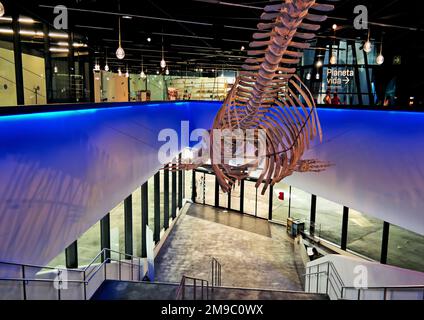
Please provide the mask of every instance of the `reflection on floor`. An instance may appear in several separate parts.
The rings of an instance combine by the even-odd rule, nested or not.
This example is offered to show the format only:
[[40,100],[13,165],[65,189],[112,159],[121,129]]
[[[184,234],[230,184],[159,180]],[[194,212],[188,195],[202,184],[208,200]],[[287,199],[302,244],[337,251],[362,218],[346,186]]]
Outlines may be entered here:
[[216,208],[199,205],[191,205],[187,213],[180,217],[174,229],[166,241],[155,261],[156,267],[156,281],[178,283],[183,275],[210,280],[211,266],[211,260],[213,256],[222,264],[222,285],[231,287],[260,288],[279,290],[288,290],[303,291],[295,265],[292,240],[286,235],[285,228],[279,225],[271,224],[264,220],[235,213],[225,212]]

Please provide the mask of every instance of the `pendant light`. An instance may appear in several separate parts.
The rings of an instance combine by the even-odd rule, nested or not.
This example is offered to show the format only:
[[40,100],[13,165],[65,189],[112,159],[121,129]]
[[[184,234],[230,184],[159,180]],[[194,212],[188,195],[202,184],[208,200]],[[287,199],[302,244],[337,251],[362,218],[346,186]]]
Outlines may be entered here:
[[372,43],[370,41],[370,31],[368,31],[368,35],[367,40],[364,44],[363,46],[363,50],[367,53],[371,52],[372,48]]
[[106,48],[106,57],[104,70],[107,72],[110,70],[108,65],[107,50]]
[[382,55],[383,39],[383,35],[382,37],[380,46],[380,50],[379,54],[376,59],[376,63],[379,65],[383,64],[384,62],[384,56]]
[[144,71],[144,67],[143,56],[142,57],[142,67],[140,75],[140,77],[142,80],[146,79],[147,76],[146,75]]
[[0,2],[0,17],[3,17],[5,13],[4,5]]
[[122,49],[121,40],[121,21],[119,16],[118,20],[119,28],[119,46],[117,50],[116,51],[116,57],[121,60],[124,59],[125,55],[125,52],[123,48]]
[[333,65],[337,63],[337,58],[333,50],[333,47],[335,47],[336,39],[336,34],[337,26],[335,23],[332,28],[334,31],[334,40],[331,49],[331,56],[329,62]]
[[121,77],[122,76],[122,72],[120,66],[118,69],[118,76]]
[[160,63],[160,66],[163,70],[166,66],[166,62],[164,58],[164,52],[163,39],[163,35],[162,38],[162,59]]
[[129,74],[128,67],[127,65],[126,70],[125,77],[128,78],[129,78]]
[[170,75],[168,74],[170,73],[168,68],[166,68],[165,73],[166,75]]

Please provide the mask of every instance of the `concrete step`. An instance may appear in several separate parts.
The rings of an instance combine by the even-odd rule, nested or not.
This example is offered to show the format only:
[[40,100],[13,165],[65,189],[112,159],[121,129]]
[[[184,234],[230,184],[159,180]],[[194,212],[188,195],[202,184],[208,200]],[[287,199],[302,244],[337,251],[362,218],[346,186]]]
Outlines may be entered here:
[[[140,282],[117,281],[111,280],[106,280],[96,292],[93,296],[91,300],[174,300],[176,295],[179,284],[174,283]],[[297,291],[270,290],[254,288],[245,288],[219,287],[209,291],[209,300],[328,300],[328,295],[314,294]],[[193,297],[192,287],[186,286],[186,298]],[[200,288],[197,292],[197,296],[200,297]]]

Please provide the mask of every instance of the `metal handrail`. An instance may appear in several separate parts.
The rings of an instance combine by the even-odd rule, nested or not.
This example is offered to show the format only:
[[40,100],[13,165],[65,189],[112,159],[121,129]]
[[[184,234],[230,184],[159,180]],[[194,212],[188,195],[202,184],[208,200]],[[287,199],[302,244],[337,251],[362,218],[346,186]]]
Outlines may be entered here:
[[211,286],[213,291],[214,289],[214,287],[223,285],[222,284],[222,271],[221,273],[222,268],[221,264],[219,262],[216,258],[212,257],[211,264]]
[[[192,289],[193,287],[193,300],[197,300],[197,288],[200,287],[196,284],[200,281],[201,295],[200,297],[202,301],[206,296],[206,300],[210,299],[209,298],[209,281],[203,279],[191,277],[183,275],[182,280],[181,278],[180,284],[177,290],[176,296],[176,300],[185,300],[186,284],[186,280],[192,280],[193,282]],[[206,294],[205,296],[204,293],[206,289]]]
[[[328,294],[328,287],[330,284],[336,294],[338,299],[344,299],[345,294],[347,290],[351,290],[353,289],[358,291],[357,299],[360,300],[361,298],[361,291],[368,290],[384,290],[384,295],[383,299],[386,300],[388,291],[400,290],[423,289],[423,300],[424,298],[424,285],[407,285],[385,286],[375,286],[360,288],[352,286],[346,286],[341,278],[341,277],[333,263],[331,261],[327,261],[310,267],[317,267],[318,271],[314,272],[305,273],[304,275],[305,277],[309,276],[309,289],[310,287],[310,276],[315,275],[317,276],[317,294],[318,292],[318,280],[319,282],[318,274],[325,274],[327,277],[327,284],[326,293]],[[327,270],[319,271],[319,267],[327,264]]]
[[[21,278],[0,278],[0,281],[14,281],[23,283],[23,292],[24,300],[26,300],[26,285],[28,282],[69,283],[78,283],[83,284],[84,294],[84,299],[87,300],[87,286],[96,274],[108,263],[116,260],[119,264],[119,278],[121,281],[121,264],[131,265],[131,280],[134,281],[134,265],[138,266],[138,281],[141,281],[141,277],[140,273],[141,267],[141,258],[106,248],[103,248],[89,264],[82,269],[69,269],[39,266],[39,265],[22,264],[7,262],[0,262],[0,266],[2,264],[19,266],[21,268],[22,276]],[[83,280],[65,280],[59,279],[27,278],[25,276],[25,267],[41,269],[48,269],[56,271],[59,276],[63,272],[67,272],[69,271],[83,273]],[[87,273],[90,267],[92,267],[101,255],[107,252],[119,253],[119,259],[117,260],[110,257],[105,258],[102,263],[101,263]],[[120,256],[131,257],[131,262],[122,261]],[[58,289],[58,296],[60,301],[60,286]],[[106,279],[106,269],[105,270],[105,281]],[[135,259],[137,263],[133,263]]]

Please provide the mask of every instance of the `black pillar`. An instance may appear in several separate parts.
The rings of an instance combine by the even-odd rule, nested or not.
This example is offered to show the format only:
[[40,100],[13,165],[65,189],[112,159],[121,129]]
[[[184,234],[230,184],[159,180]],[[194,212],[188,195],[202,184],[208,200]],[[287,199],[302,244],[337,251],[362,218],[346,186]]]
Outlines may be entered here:
[[146,234],[146,228],[148,221],[148,182],[146,181],[141,187],[141,203],[142,225],[141,238],[142,243],[141,250],[141,256],[143,257],[147,257],[147,253]]
[[288,218],[292,217],[291,216],[291,193],[292,189],[290,185],[289,190],[289,197],[288,212]]
[[240,187],[240,212],[243,213],[244,213],[244,180],[241,180]]
[[159,242],[160,238],[160,230],[161,232],[160,223],[160,216],[161,212],[160,203],[160,172],[157,172],[154,176],[154,239],[155,243]]
[[231,188],[227,195],[228,199],[227,197],[227,205],[228,209],[231,209]]
[[[46,90],[46,98],[47,104],[52,102],[53,96],[52,74],[53,74],[51,61],[50,46],[50,38],[49,36],[45,36],[44,39],[44,46],[45,68]],[[48,35],[49,33],[49,26],[47,23],[43,23],[43,31],[45,35]]]
[[[215,207],[219,207],[219,188],[220,188],[217,177],[215,175],[215,186],[214,190],[215,194],[214,197],[215,195],[214,200],[215,198],[214,203]],[[204,180],[204,184],[206,184],[206,177]]]
[[16,93],[17,101],[17,105],[25,105],[24,88],[23,71],[22,54],[21,39],[20,32],[19,13],[15,8],[11,7],[13,8],[11,13],[13,21],[12,22],[13,35],[14,53],[15,73]]
[[[182,170],[179,170],[178,173],[178,208],[182,208],[183,196],[183,174]],[[181,162],[181,159],[180,160]]]
[[196,201],[197,190],[196,187],[196,171],[194,170],[192,170],[192,191],[191,198],[193,203],[197,202]]
[[270,185],[269,192],[269,204],[268,219],[271,220],[272,220],[272,216],[273,200],[273,187],[274,186]]
[[389,235],[390,224],[388,222],[384,222],[383,227],[382,243],[381,252],[381,257],[380,261],[382,264],[386,264],[387,262],[388,247]]
[[172,183],[171,191],[172,189],[171,202],[171,211],[172,209],[171,215],[174,220],[176,217],[177,199],[177,175],[176,171],[172,171],[172,178],[171,185]]
[[76,92],[75,71],[74,53],[73,40],[73,33],[69,31],[68,36],[68,46],[69,50],[68,57],[68,70],[69,92],[68,96],[69,102],[76,102]]
[[[109,213],[103,217],[100,221],[100,228],[101,246],[101,250],[106,249],[110,249],[111,245],[110,244],[110,213]],[[105,254],[101,256],[102,260],[100,261],[104,262],[104,258],[110,258],[110,252],[106,250]]]
[[66,268],[78,268],[78,256],[77,241],[75,240],[72,244],[68,246],[65,250]]
[[[132,214],[133,216],[132,207],[132,195],[129,195],[124,201],[124,218],[125,240],[125,254],[129,255],[133,255],[133,223]],[[133,259],[129,256],[124,257],[127,259]]]
[[164,224],[163,226],[165,230],[168,229],[169,225],[169,167],[167,164],[164,169],[164,182],[163,180],[164,186]]
[[343,210],[342,226],[341,243],[341,248],[342,250],[346,250],[347,246],[348,225],[349,213],[349,208],[345,206],[344,205]]
[[310,220],[310,235],[313,236],[314,236],[315,230],[316,212],[316,195],[312,195],[311,199],[311,203]]

